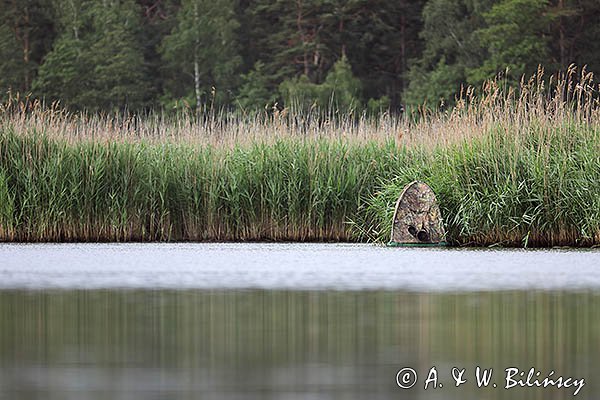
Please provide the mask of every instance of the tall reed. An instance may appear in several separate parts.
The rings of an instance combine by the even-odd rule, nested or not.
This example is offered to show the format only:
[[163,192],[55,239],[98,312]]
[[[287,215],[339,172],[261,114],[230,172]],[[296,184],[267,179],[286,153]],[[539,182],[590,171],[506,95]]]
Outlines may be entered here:
[[455,132],[462,129],[461,140],[452,142],[442,141],[437,145],[417,147],[412,153],[414,158],[412,167],[398,170],[398,174],[371,196],[364,212],[359,213],[359,223],[365,235],[376,240],[388,240],[394,203],[403,186],[415,179],[427,181],[437,193],[451,243],[473,245],[540,246],[570,245],[591,246],[600,244],[600,111],[597,88],[592,81],[592,75],[583,70],[577,77],[574,66],[559,78],[543,79],[543,70],[528,81],[523,81],[519,91],[505,90],[495,81],[488,82],[482,95],[477,98],[469,88],[459,100],[457,107],[446,115],[434,114],[429,120],[419,123],[421,127]]
[[353,237],[346,220],[356,213],[361,200],[374,190],[381,176],[390,176],[393,162],[385,156],[398,152],[393,143],[374,143],[349,144],[339,139],[274,139],[269,143],[254,142],[244,146],[225,147],[164,143],[101,141],[70,142],[32,131],[24,135],[5,129],[0,135],[0,197],[3,240],[49,241],[205,240],[349,240]]
[[467,88],[450,112],[421,111],[417,116],[382,115],[377,119],[332,114],[326,119],[307,114],[276,113],[252,116],[224,114],[196,118],[187,114],[125,117],[102,115],[72,115],[62,109],[16,99],[0,107],[0,241],[277,240],[388,240],[393,204],[403,185],[415,179],[426,180],[437,193],[448,230],[448,240],[454,244],[501,245],[594,245],[600,243],[600,109],[591,74],[571,68],[561,77],[545,79],[541,70],[517,90],[504,88],[500,81],[489,81],[479,94]]

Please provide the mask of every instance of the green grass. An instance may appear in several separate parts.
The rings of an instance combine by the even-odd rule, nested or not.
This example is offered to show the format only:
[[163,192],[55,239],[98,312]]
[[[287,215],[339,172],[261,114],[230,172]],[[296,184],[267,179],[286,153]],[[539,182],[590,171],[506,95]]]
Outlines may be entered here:
[[377,120],[350,117],[319,121],[309,115],[291,115],[284,112],[269,117],[212,116],[198,122],[186,115],[171,119],[161,116],[127,119],[105,116],[70,115],[63,111],[14,102],[0,107],[0,241],[170,241],[273,240],[300,241],[388,241],[394,203],[404,185],[416,179],[426,181],[437,193],[450,244],[524,246],[591,246],[600,244],[600,109],[590,75],[583,72],[573,85],[574,68],[570,70],[548,89],[539,74],[516,91],[504,91],[501,84],[489,81],[478,98],[469,89],[451,112],[424,112],[414,119],[384,115]]

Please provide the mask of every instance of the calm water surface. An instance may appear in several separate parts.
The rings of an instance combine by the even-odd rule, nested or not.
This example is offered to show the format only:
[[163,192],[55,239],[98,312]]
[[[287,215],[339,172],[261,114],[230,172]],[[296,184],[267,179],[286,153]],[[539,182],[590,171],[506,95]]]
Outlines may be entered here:
[[109,289],[130,288],[153,289],[245,289],[294,290],[361,290],[376,289],[422,291],[491,290],[540,289],[573,290],[600,289],[600,251],[522,250],[477,250],[389,248],[370,245],[330,244],[65,244],[20,245],[0,245],[0,289]]
[[[533,366],[541,381],[554,369],[553,377],[585,379],[585,384],[575,398],[592,399],[600,398],[600,251],[495,251],[416,249],[390,249],[367,245],[273,244],[190,244],[12,245],[0,245],[0,399],[505,399],[572,399],[575,388],[505,388],[505,368],[514,367],[526,373]],[[406,366],[418,372],[418,383],[405,391],[396,384],[396,373]],[[477,388],[475,367],[494,368],[489,387]],[[433,365],[443,387],[424,389],[424,383]],[[464,368],[467,382],[455,388],[452,367]]]

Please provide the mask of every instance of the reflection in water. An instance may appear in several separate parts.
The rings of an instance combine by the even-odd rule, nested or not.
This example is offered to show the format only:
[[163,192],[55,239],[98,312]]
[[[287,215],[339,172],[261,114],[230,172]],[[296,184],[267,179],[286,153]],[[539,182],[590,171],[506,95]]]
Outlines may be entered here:
[[[425,294],[384,291],[373,292],[225,291],[0,291],[0,399],[296,399],[363,399],[367,398],[476,399],[555,399],[572,398],[573,389],[504,389],[504,368],[512,366],[526,370],[536,366],[543,379],[552,369],[559,375],[585,378],[586,384],[577,398],[598,398],[600,389],[595,377],[600,373],[600,295],[587,292],[491,292],[456,294]],[[409,365],[419,373],[419,383],[408,391],[395,386],[396,371]],[[498,388],[476,388],[474,373],[475,365],[493,369]],[[436,365],[443,388],[423,390],[423,382],[430,367]],[[456,389],[449,373],[453,366],[466,368],[467,383]]]

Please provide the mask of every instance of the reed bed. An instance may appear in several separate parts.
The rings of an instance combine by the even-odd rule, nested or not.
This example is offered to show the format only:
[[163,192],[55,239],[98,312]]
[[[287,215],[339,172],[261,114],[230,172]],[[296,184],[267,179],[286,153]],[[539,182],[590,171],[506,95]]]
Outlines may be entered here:
[[32,241],[254,240],[351,240],[352,233],[347,221],[349,216],[355,215],[362,198],[374,191],[380,176],[390,176],[394,163],[383,156],[397,151],[393,143],[349,145],[342,140],[324,139],[303,140],[289,138],[232,147],[162,143],[148,143],[144,141],[69,141],[52,138],[34,131],[24,135],[5,129],[0,135],[0,192],[2,208],[0,236],[5,240]]
[[555,246],[597,246],[600,242],[600,110],[598,99],[598,88],[593,82],[591,73],[571,67],[564,75],[544,79],[542,69],[531,79],[522,81],[519,90],[506,89],[497,81],[489,81],[478,98],[470,88],[458,99],[456,108],[444,116],[433,115],[431,120],[420,121],[421,129],[439,129],[447,132],[437,135],[446,138],[463,128],[458,140],[444,141],[437,145],[417,146],[411,150],[411,165],[396,170],[396,174],[367,200],[367,206],[358,213],[358,224],[364,236],[381,241],[388,240],[395,201],[403,186],[415,179],[426,181],[436,192],[444,218],[449,242],[457,245],[542,247]]
[[489,81],[479,93],[466,88],[449,112],[419,110],[417,114],[398,116],[384,114],[377,118],[331,113],[327,116],[280,111],[254,116],[226,114],[124,117],[95,115],[72,115],[56,106],[44,106],[15,98],[0,109],[0,241],[176,241],[269,240],[302,241],[387,241],[394,203],[403,186],[416,178],[428,182],[437,193],[451,244],[468,245],[543,246],[569,245],[592,246],[600,242],[600,109],[591,74],[571,68],[562,76],[545,78],[541,70],[517,90],[506,89],[500,80]]

